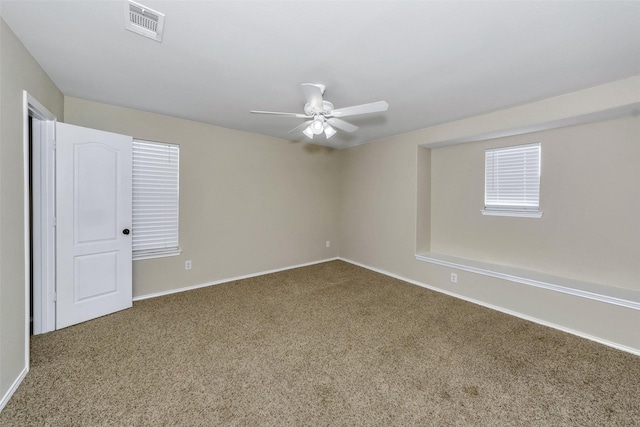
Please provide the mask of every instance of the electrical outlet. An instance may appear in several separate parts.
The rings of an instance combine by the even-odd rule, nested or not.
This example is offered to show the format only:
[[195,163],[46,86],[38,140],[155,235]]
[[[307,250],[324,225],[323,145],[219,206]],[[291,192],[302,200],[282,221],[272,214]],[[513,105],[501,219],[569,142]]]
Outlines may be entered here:
[[326,241],[326,247],[329,248],[331,243],[330,241]]
[[185,260],[185,270],[190,270],[192,267],[192,262],[191,260],[187,260],[186,262]]
[[458,279],[457,274],[455,273],[451,273],[450,279],[452,283],[457,283]]

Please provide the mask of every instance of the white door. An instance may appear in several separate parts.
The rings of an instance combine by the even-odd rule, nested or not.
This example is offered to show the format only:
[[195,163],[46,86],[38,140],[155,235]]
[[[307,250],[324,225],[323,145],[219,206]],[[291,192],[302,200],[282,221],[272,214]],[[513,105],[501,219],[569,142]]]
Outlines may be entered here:
[[132,204],[131,184],[132,174],[132,137],[59,123],[56,128],[56,240],[57,260],[56,291],[57,295],[56,322],[57,329],[65,327],[121,310],[132,306],[132,248],[131,244]]

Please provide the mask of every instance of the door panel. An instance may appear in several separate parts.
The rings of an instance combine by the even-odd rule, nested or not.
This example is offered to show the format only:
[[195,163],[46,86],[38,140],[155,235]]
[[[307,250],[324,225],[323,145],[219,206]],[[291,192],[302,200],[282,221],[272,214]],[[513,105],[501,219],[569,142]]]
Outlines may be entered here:
[[132,137],[58,123],[56,133],[56,206],[57,228],[56,238],[57,258],[57,328],[62,328],[130,307],[132,303],[132,283],[131,234],[123,234],[123,229],[130,229],[132,221],[131,206],[131,151]]
[[77,143],[74,147],[74,162],[75,174],[74,181],[76,196],[74,210],[76,214],[75,228],[76,244],[85,243],[97,243],[101,241],[114,241],[118,236],[118,197],[120,196],[118,186],[118,152],[105,144],[93,142]]
[[75,257],[74,262],[74,271],[76,279],[76,301],[81,302],[93,298],[106,296],[118,292],[118,279],[117,275],[118,269],[118,251],[104,253],[84,255]]

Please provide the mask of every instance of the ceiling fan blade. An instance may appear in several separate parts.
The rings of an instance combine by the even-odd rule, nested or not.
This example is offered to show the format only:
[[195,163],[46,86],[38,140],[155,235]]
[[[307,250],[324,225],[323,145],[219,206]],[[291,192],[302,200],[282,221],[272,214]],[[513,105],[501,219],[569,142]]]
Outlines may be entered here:
[[289,134],[301,131],[314,121],[313,120],[309,120],[299,125],[287,133]]
[[386,111],[388,108],[388,103],[384,101],[375,102],[348,107],[333,110],[329,115],[331,117],[343,117],[355,115],[363,114]]
[[335,118],[331,118],[326,121],[332,126],[341,130],[348,132],[354,132],[359,129],[358,127],[340,119]]
[[317,109],[321,111],[323,106],[322,101],[323,101],[322,96],[324,92],[325,88],[322,84],[303,83],[302,88],[306,98],[307,102],[312,109]]
[[265,111],[251,111],[252,114],[261,114],[272,115],[287,116],[299,118],[312,118],[312,116],[308,116],[304,114],[294,113],[279,112]]

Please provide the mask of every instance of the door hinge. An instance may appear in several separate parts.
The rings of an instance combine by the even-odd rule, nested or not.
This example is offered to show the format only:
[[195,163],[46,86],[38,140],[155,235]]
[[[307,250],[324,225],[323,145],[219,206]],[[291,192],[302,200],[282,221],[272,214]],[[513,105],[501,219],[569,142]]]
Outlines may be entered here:
[[54,292],[50,293],[50,301],[53,302],[57,302],[57,292]]
[[52,220],[52,225],[53,227],[57,227],[57,217],[53,217]]

